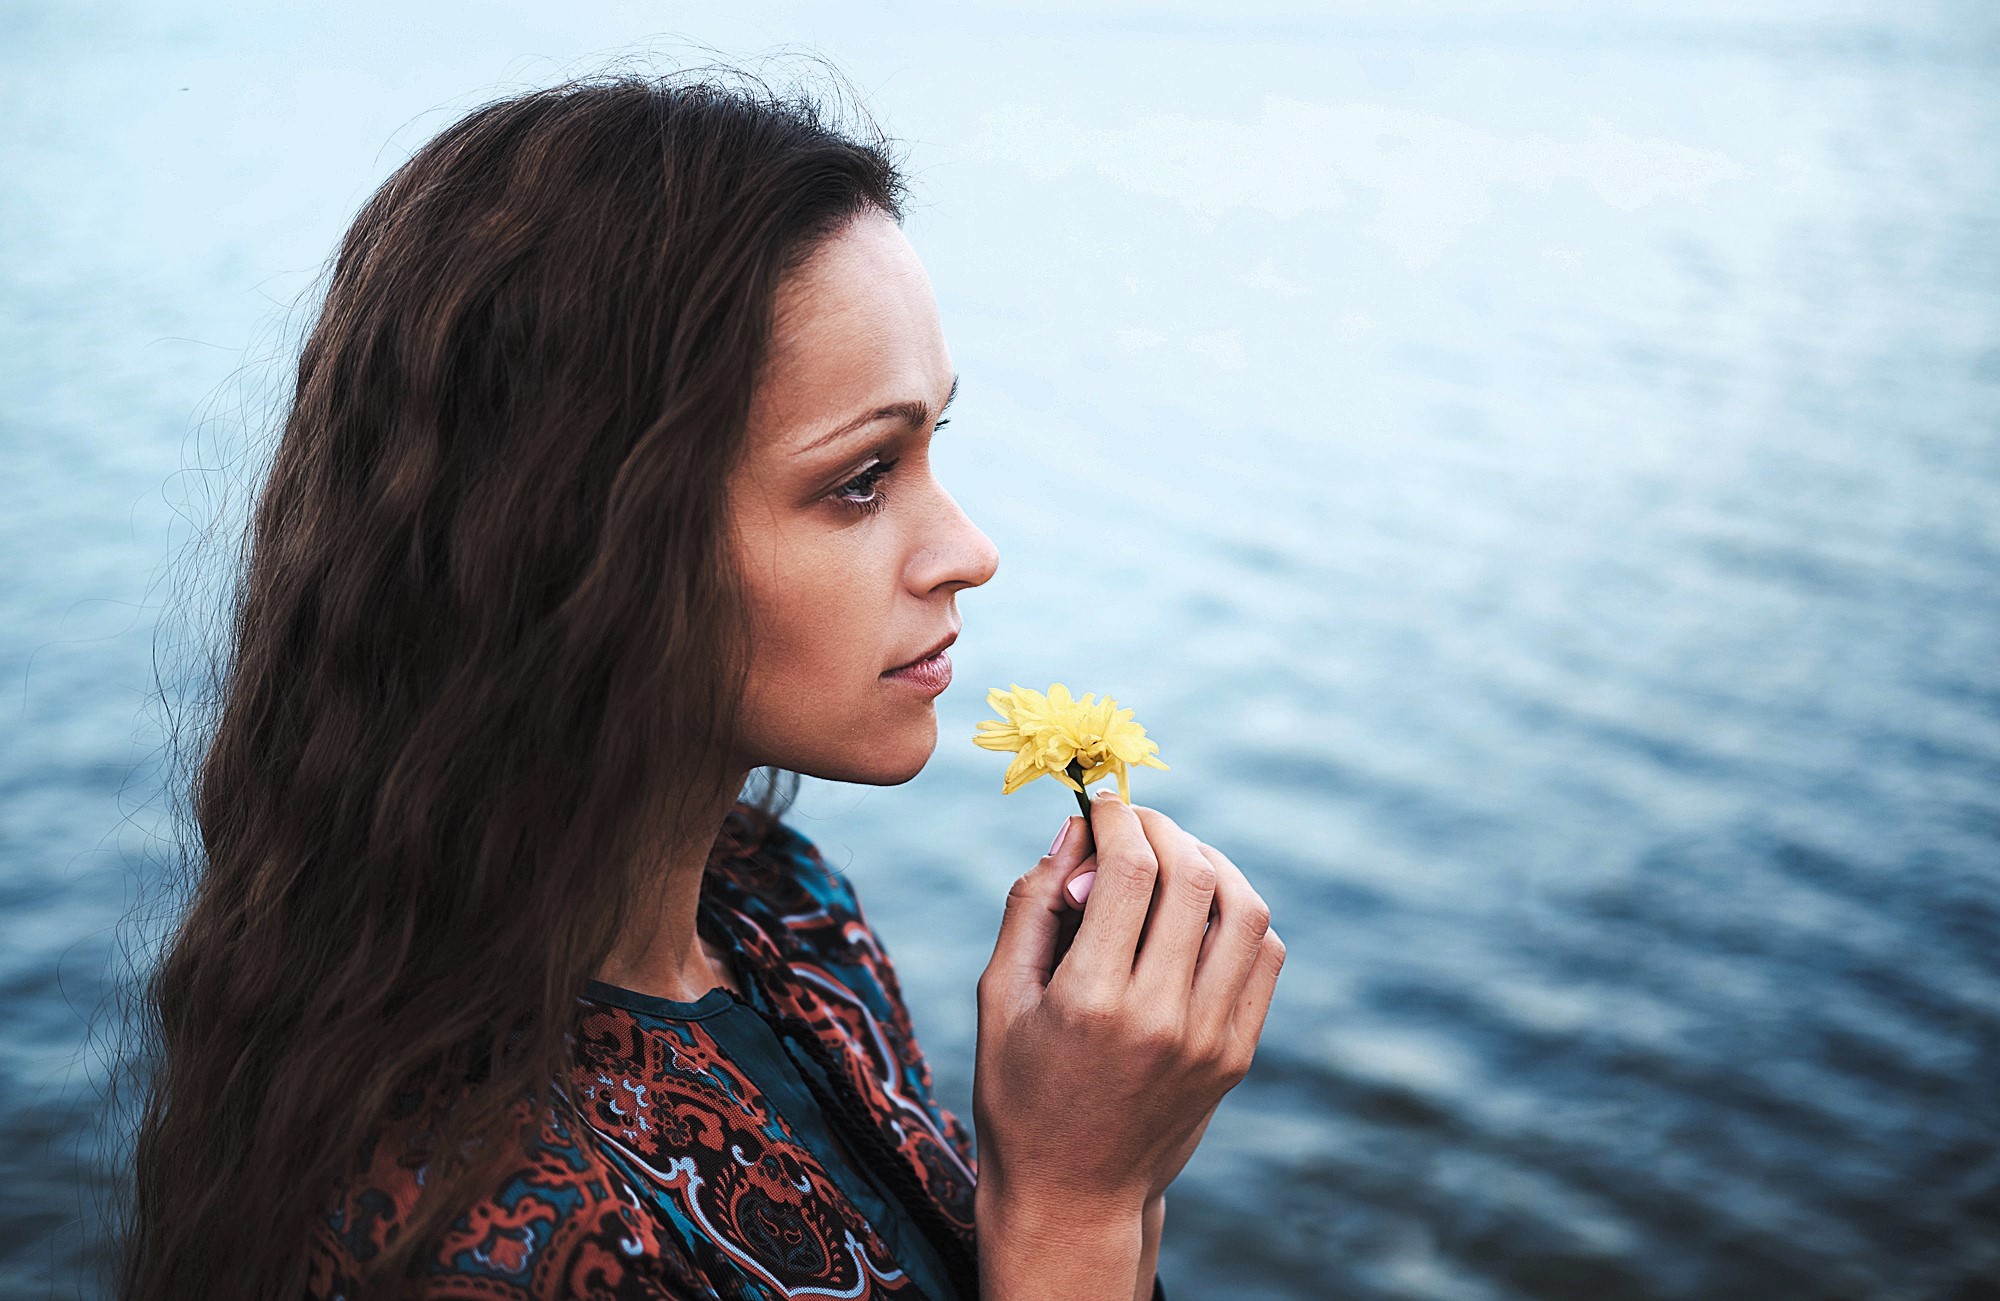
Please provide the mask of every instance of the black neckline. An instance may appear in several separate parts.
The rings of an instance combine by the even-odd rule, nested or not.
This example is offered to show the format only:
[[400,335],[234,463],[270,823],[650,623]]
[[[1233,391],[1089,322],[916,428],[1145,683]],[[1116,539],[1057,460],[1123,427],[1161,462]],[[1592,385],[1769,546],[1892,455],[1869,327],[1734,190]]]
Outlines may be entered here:
[[587,980],[583,995],[594,1001],[654,1016],[682,1020],[699,1020],[716,1014],[741,1000],[726,986],[716,985],[692,1002],[664,998],[594,979]]

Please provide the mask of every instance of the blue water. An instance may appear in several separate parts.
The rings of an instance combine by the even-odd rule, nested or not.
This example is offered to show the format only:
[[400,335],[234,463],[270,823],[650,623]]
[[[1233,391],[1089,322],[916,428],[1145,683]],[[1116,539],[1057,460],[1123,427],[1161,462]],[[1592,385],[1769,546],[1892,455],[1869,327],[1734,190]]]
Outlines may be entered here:
[[85,1135],[115,1028],[99,1007],[172,829],[156,794],[155,630],[200,629],[198,592],[252,482],[293,305],[363,197],[414,145],[485,96],[691,37],[735,56],[794,41],[835,57],[909,152],[918,195],[908,228],[936,283],[963,390],[934,454],[941,477],[1002,550],[999,575],[969,594],[932,765],[896,789],[807,783],[793,821],[850,875],[898,961],[946,1103],[969,1116],[973,997],[1008,883],[1040,853],[1069,803],[1046,781],[1000,796],[1004,759],[970,743],[989,686],[1065,684],[1131,705],[1173,771],[1139,770],[1133,792],[1232,855],[1269,898],[1291,954],[1258,1058],[1170,1195],[1162,1272],[1178,1298],[1968,1298],[2000,1295],[2000,13],[1986,3],[1411,3],[918,7],[733,5],[694,15],[643,5],[352,5],[315,17],[253,5],[98,5],[0,14],[0,701],[0,1295],[88,1294],[94,1195],[113,1177]]

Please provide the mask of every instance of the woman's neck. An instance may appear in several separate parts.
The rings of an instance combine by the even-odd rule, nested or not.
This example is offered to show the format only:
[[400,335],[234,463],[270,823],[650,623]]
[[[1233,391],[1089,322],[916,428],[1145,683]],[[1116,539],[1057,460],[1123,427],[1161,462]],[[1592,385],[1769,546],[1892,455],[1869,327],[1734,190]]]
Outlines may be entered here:
[[[609,984],[674,1001],[692,1002],[719,985],[740,995],[744,992],[729,955],[698,933],[697,920],[703,876],[715,835],[711,832],[665,856],[653,906],[632,920],[595,977]],[[719,829],[735,797],[721,800],[711,825]]]
[[623,945],[610,956],[596,974],[596,979],[630,990],[680,1002],[692,1002],[719,985],[740,995],[744,994],[730,955],[696,932],[693,905],[683,909],[670,904],[663,908],[659,922],[650,938],[643,943]]

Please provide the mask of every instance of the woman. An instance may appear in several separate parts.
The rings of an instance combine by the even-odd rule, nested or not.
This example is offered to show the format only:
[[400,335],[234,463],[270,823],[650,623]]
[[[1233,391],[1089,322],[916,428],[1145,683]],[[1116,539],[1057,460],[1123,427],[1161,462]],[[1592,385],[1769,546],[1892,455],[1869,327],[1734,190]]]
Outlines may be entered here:
[[251,533],[220,710],[193,788],[204,870],[148,994],[159,1043],[140,1138],[123,1291],[130,1298],[882,1296],[1141,1299],[1153,1295],[1164,1192],[1250,1060],[1283,955],[1263,904],[1228,859],[1153,810],[1102,799],[1014,884],[980,990],[974,1150],[964,1126],[938,1104],[891,965],[851,889],[782,818],[774,779],[761,802],[738,799],[756,768],[872,784],[907,782],[930,757],[957,593],[991,578],[998,556],[929,472],[928,444],[956,385],[927,278],[899,227],[902,183],[882,144],[838,132],[811,103],[710,81],[614,77],[577,81],[484,106],[424,145],[365,205],[341,246]]

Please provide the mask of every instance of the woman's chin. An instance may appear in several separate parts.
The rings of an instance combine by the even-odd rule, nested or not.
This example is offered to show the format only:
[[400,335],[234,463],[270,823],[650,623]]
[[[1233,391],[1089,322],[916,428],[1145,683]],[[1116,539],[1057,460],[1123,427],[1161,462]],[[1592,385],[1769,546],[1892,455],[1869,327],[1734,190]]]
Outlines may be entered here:
[[927,709],[919,713],[905,712],[898,716],[887,715],[868,720],[865,728],[856,728],[851,735],[864,737],[867,745],[839,752],[823,753],[812,760],[796,754],[791,761],[778,765],[819,779],[850,784],[887,786],[904,784],[921,773],[936,750],[938,733],[935,711]]
[[915,778],[928,763],[937,748],[937,725],[934,711],[926,710],[927,717],[920,733],[914,728],[907,744],[899,748],[886,766],[889,770],[882,784],[900,784]]
[[934,709],[923,709],[920,716],[885,721],[874,735],[866,765],[873,775],[865,780],[878,785],[899,785],[916,777],[928,763],[937,748],[938,728]]

